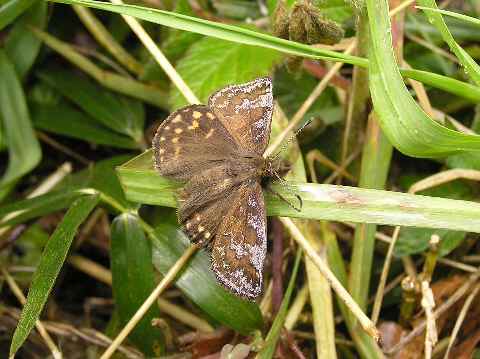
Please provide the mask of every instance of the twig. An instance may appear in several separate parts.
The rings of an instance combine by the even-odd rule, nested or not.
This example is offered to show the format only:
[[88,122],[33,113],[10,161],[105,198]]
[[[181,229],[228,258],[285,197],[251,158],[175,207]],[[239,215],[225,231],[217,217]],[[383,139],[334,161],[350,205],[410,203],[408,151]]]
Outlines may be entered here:
[[435,306],[434,297],[428,281],[422,281],[421,285],[421,289],[422,295],[421,305],[424,309],[426,318],[425,347],[425,359],[431,359],[432,355],[433,348],[438,341],[437,329],[436,327],[435,318],[433,314],[433,309]]
[[[472,274],[462,286],[452,295],[443,303],[437,307],[437,310],[433,314],[434,319],[437,319],[460,299],[461,299],[475,282],[479,279],[480,275],[480,268],[477,268],[476,273]],[[399,351],[414,338],[422,333],[426,326],[426,321],[424,320],[416,326],[408,335],[404,337],[394,346],[384,353],[391,355]]]
[[[195,95],[192,91],[180,76],[156,44],[136,19],[130,16],[125,15],[121,15],[136,35],[152,55],[156,61],[165,72],[172,82],[189,103],[192,104],[200,103],[199,99]],[[122,0],[111,0],[112,3],[118,5],[123,5]]]
[[[298,124],[303,118],[304,116],[326,87],[335,74],[337,73],[344,64],[343,62],[337,62],[328,72],[322,80],[318,84],[301,106],[292,118],[287,127],[278,135],[270,146],[265,150],[264,157],[271,156],[288,135]],[[344,54],[351,54],[354,49],[356,45],[356,41],[353,41],[345,51]]]
[[142,318],[163,291],[174,279],[178,273],[199,247],[196,245],[191,245],[168,271],[162,280],[153,291],[123,329],[120,332],[100,358],[101,359],[107,359],[109,358]]
[[290,218],[284,217],[280,217],[280,219],[290,232],[292,236],[305,251],[307,255],[314,263],[333,289],[358,320],[365,331],[378,342],[380,339],[380,335],[375,326],[365,314],[342,285],[310,244]]
[[[55,344],[50,336],[47,332],[43,324],[38,319],[35,324],[37,330],[52,354],[53,358],[58,359],[62,359],[62,354]],[[1,270],[2,274],[5,278],[9,287],[16,297],[19,302],[24,306],[26,302],[26,299],[23,293],[14,280],[7,271],[3,267]]]

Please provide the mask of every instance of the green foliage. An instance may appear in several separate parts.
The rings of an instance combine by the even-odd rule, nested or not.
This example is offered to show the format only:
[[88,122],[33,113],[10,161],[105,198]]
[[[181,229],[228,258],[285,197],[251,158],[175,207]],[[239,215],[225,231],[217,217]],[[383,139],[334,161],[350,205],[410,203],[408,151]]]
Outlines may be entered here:
[[[213,38],[207,37],[199,40],[191,46],[185,55],[178,61],[176,69],[203,104],[206,103],[209,95],[217,89],[221,88],[229,84],[247,82],[257,77],[264,76],[269,74],[274,64],[278,62],[281,58],[278,53],[272,50],[243,45],[238,43],[217,40]],[[185,98],[181,95],[177,89],[173,89],[171,96],[172,110],[187,105]]]
[[14,68],[4,51],[0,49],[0,123],[3,128],[3,134],[9,153],[9,163],[6,171],[0,179],[0,202],[5,196],[18,179],[30,171],[40,162],[41,156],[41,149],[32,127],[28,108],[25,99],[24,92]]
[[24,307],[18,324],[13,336],[10,351],[10,356],[15,354],[26,339],[33,328],[40,315],[62,266],[79,225],[83,222],[97,204],[99,199],[98,195],[94,194],[81,197],[74,202],[48,241],[34,275],[27,298],[27,301]]
[[[112,223],[111,236],[111,265],[113,294],[116,306],[115,307],[121,326],[126,324],[145,300],[154,288],[154,274],[151,259],[151,244],[145,236],[136,216],[125,213],[116,217]],[[141,349],[146,355],[159,356],[165,351],[162,332],[151,324],[152,319],[160,317],[160,312],[157,306],[152,306],[137,325],[129,336],[130,340]]]
[[[210,261],[208,253],[200,250],[191,260],[188,266],[182,270],[175,282],[176,286],[181,289],[184,294],[213,319],[245,335],[256,329],[261,329],[263,322],[262,316],[257,304],[242,299],[230,293],[219,284],[210,268]],[[190,244],[188,239],[177,225],[161,224],[155,228],[155,235],[151,236],[153,248],[153,264],[160,273],[165,274],[183,253]]]

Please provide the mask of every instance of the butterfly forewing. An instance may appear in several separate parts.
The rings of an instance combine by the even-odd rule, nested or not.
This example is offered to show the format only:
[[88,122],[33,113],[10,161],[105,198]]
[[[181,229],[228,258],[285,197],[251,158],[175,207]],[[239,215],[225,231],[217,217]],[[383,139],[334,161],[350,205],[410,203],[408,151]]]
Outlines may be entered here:
[[224,160],[238,149],[234,139],[219,120],[207,106],[197,105],[192,105],[173,112],[159,127],[153,140],[154,165],[161,175],[180,180],[188,180],[192,176],[220,161]]
[[270,129],[273,107],[272,82],[270,78],[265,77],[240,85],[233,85],[223,88],[212,95],[209,99],[209,106],[245,152],[255,153],[261,156],[265,150],[269,140]]
[[255,180],[249,180],[242,184],[235,194],[235,199],[231,202],[228,210],[218,228],[212,247],[212,268],[218,279],[226,288],[240,296],[250,299],[254,299],[260,295],[262,290],[262,274],[267,245],[266,240],[266,215],[264,201],[260,183]]

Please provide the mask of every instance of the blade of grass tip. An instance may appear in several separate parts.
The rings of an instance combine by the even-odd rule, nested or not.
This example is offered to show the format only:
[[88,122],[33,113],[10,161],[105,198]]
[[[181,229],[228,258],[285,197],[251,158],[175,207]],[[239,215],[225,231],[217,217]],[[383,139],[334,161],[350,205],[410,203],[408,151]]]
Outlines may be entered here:
[[297,251],[294,264],[287,289],[286,290],[280,307],[276,317],[274,321],[266,338],[264,347],[256,357],[256,359],[269,359],[273,358],[273,357],[277,344],[285,319],[293,290],[298,271],[298,270],[302,255],[302,250],[297,248]]
[[[156,61],[165,72],[169,78],[190,104],[196,104],[201,102],[199,100],[183,80],[156,44],[135,18],[127,15],[122,15],[122,16],[133,31],[152,55]],[[118,5],[124,5],[121,0],[111,0],[112,3]]]
[[121,46],[100,21],[95,16],[89,9],[78,5],[72,5],[72,7],[83,23],[88,29],[93,36],[110,54],[129,70],[138,75],[141,75],[143,71],[142,65]]
[[62,266],[67,256],[68,251],[78,228],[88,216],[97,204],[99,200],[98,194],[79,197],[71,206],[45,246],[43,253],[32,280],[26,303],[22,311],[19,322],[13,336],[10,348],[10,356],[15,354],[26,339],[39,317]]
[[[51,352],[54,359],[62,359],[62,354],[46,330],[43,324],[40,320],[36,320],[35,326],[40,335]],[[10,289],[14,294],[19,302],[24,306],[26,302],[26,299],[23,293],[16,283],[14,279],[10,275],[4,268],[1,268],[2,275],[4,276]]]
[[415,6],[415,8],[420,9],[426,11],[441,13],[441,14],[449,16],[465,21],[470,22],[476,25],[480,26],[480,19],[475,18],[473,17],[458,13],[446,10],[438,9],[439,8],[434,8],[422,6]]
[[280,219],[290,232],[292,236],[304,250],[306,254],[310,257],[317,267],[327,280],[333,289],[358,320],[364,330],[373,338],[378,342],[380,338],[380,335],[378,331],[370,320],[361,309],[331,271],[326,264],[320,257],[306,239],[298,228],[292,221],[290,218],[284,217],[280,217]]
[[[470,55],[456,42],[443,19],[441,13],[430,11],[424,8],[424,11],[430,23],[434,25],[440,33],[443,39],[454,53],[460,61],[466,72],[477,85],[480,85],[480,67]],[[417,0],[418,3],[425,8],[437,9],[435,0]]]
[[199,247],[196,245],[191,245],[170,269],[157,286],[133,316],[127,324],[120,332],[100,358],[101,359],[106,359],[110,358],[119,346],[125,339],[131,331],[142,318],[159,296],[174,279],[179,272]]

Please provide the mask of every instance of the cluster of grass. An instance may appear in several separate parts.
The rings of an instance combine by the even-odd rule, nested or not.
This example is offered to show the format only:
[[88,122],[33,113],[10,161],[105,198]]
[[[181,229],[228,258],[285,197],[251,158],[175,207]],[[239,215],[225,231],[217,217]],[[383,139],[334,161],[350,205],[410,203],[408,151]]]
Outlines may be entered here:
[[[475,1],[406,0],[238,1],[234,0],[141,2],[130,5],[89,0],[0,0],[0,188],[1,352],[28,358],[122,357],[209,358],[381,358],[388,354],[406,358],[480,355],[475,349],[480,337],[476,294],[480,288],[476,239],[480,230],[480,206],[477,202],[480,169],[480,67],[475,60],[480,58],[480,5]],[[256,302],[243,301],[220,286],[210,270],[209,253],[191,245],[179,228],[175,213],[175,191],[180,185],[157,175],[152,166],[151,139],[156,127],[171,111],[190,103],[204,103],[212,92],[226,85],[245,82],[264,75],[272,75],[276,102],[269,153],[279,148],[304,122],[311,121],[283,153],[293,165],[286,184],[275,184],[275,190],[288,201],[303,200],[301,211],[265,192],[269,221],[269,251],[265,267],[264,295]],[[346,36],[334,45],[310,44],[295,16],[299,8],[328,30],[338,26]],[[280,21],[286,21],[290,36],[276,37]],[[291,15],[280,19],[279,7]]]

